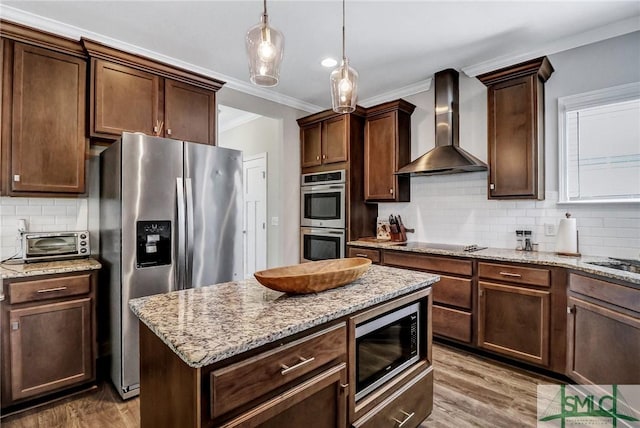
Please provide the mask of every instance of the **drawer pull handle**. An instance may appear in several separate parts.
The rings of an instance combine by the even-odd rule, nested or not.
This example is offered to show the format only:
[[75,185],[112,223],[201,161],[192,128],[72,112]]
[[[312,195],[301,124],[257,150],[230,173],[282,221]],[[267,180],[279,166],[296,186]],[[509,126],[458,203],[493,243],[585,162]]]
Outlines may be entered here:
[[48,289],[43,289],[37,290],[37,293],[44,293],[60,291],[66,290],[67,289],[66,285],[61,287],[52,288]]
[[360,253],[356,253],[357,258],[358,257],[361,257],[368,258],[368,255]]
[[300,361],[296,364],[290,367],[284,364],[280,364],[282,369],[280,374],[285,375],[292,371],[297,369],[314,361],[316,357],[307,358],[309,359],[302,357],[298,357]]
[[398,423],[398,428],[400,428],[415,415],[415,412],[409,413],[406,412],[401,410],[402,413],[404,414],[405,418],[401,421],[395,418],[391,418],[397,423]]
[[509,277],[521,278],[522,276],[521,274],[517,274],[508,272],[499,272],[500,274],[501,275]]

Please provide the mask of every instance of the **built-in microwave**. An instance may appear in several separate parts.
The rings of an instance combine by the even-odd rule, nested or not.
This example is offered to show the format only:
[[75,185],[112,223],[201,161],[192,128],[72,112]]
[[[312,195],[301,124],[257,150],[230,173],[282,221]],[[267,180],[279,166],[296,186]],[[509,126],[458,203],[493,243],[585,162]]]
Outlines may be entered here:
[[346,227],[345,215],[346,209],[346,188],[345,179],[346,175],[345,170],[338,170],[326,172],[307,174],[302,175],[301,188],[301,226],[306,227],[321,227],[343,229]]
[[300,244],[301,252],[301,261],[305,262],[322,260],[343,258],[345,249],[345,229],[319,228],[315,228],[301,227],[301,240]]
[[28,232],[23,233],[21,237],[22,243],[22,258],[24,262],[48,261],[87,257],[90,255],[89,236],[88,231],[72,231],[67,232],[36,232],[32,233]]
[[420,347],[421,327],[423,323],[420,303],[414,303],[356,325],[355,334],[356,339],[355,348],[355,401],[359,400],[415,363],[419,361]]

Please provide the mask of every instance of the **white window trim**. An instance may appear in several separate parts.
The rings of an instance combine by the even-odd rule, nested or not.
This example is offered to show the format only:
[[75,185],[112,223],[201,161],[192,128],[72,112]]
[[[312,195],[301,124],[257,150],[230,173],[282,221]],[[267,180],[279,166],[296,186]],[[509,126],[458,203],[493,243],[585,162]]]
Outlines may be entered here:
[[623,199],[589,200],[577,201],[568,199],[567,165],[568,151],[565,121],[567,110],[572,110],[578,108],[585,108],[608,103],[619,102],[634,99],[640,97],[640,82],[634,82],[632,83],[558,98],[558,162],[559,204],[598,204],[621,203],[640,203],[640,199]]

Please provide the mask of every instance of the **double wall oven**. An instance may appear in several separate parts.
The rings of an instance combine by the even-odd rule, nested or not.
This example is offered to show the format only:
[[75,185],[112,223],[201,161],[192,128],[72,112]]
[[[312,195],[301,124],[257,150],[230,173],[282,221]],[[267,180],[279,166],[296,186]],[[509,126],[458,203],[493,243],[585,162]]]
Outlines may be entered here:
[[306,174],[301,177],[301,261],[309,261],[342,258],[345,252],[346,222],[346,170],[341,170]]

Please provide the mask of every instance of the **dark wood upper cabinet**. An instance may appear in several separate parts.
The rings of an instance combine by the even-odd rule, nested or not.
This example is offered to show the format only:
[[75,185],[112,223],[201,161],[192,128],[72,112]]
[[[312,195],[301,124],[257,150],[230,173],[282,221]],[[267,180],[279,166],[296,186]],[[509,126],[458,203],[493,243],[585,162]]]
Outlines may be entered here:
[[[86,60],[79,49],[69,55],[64,45],[59,51],[44,48],[3,38],[2,45],[3,54],[2,129],[2,188],[4,195],[19,196],[67,195],[85,193],[85,154],[87,146],[85,135],[86,111]],[[11,31],[20,26],[8,25],[1,30],[10,32],[9,37],[18,36]],[[56,40],[52,35],[47,46],[54,46]],[[29,32],[25,30],[23,39],[28,39]]]
[[158,118],[159,78],[153,74],[101,60],[92,59],[93,82],[92,91],[93,99],[91,105],[92,135],[100,135],[105,134],[119,137],[123,131],[134,132],[142,132],[149,135],[153,135]]
[[488,194],[490,199],[534,199],[543,200],[545,191],[544,146],[544,84],[554,70],[546,57],[537,59],[478,76],[479,80],[488,87],[488,145],[489,173]]
[[166,135],[172,138],[211,145],[215,145],[215,121],[216,113],[215,92],[184,83],[167,79],[165,83],[165,101],[164,105],[165,131]]
[[214,79],[183,70],[146,58],[120,51],[83,38],[82,44],[91,58],[92,70],[90,127],[90,136],[104,140],[116,140],[124,131],[135,132],[213,145],[215,144],[216,118],[216,93],[224,83]]
[[321,143],[322,139],[322,123],[318,122],[307,126],[301,126],[300,130],[301,146],[301,167],[305,168],[322,165],[322,147]]
[[368,109],[365,124],[365,143],[364,147],[365,163],[364,180],[365,200],[381,202],[410,202],[410,177],[394,175],[396,171],[410,162],[410,138],[411,128],[410,117],[415,109],[414,105],[400,99]]
[[334,114],[328,112],[324,112],[320,114],[322,118],[318,122],[317,115],[313,115],[299,120],[301,145],[301,167],[305,168],[335,163],[347,162],[349,159],[349,125],[348,115]]

